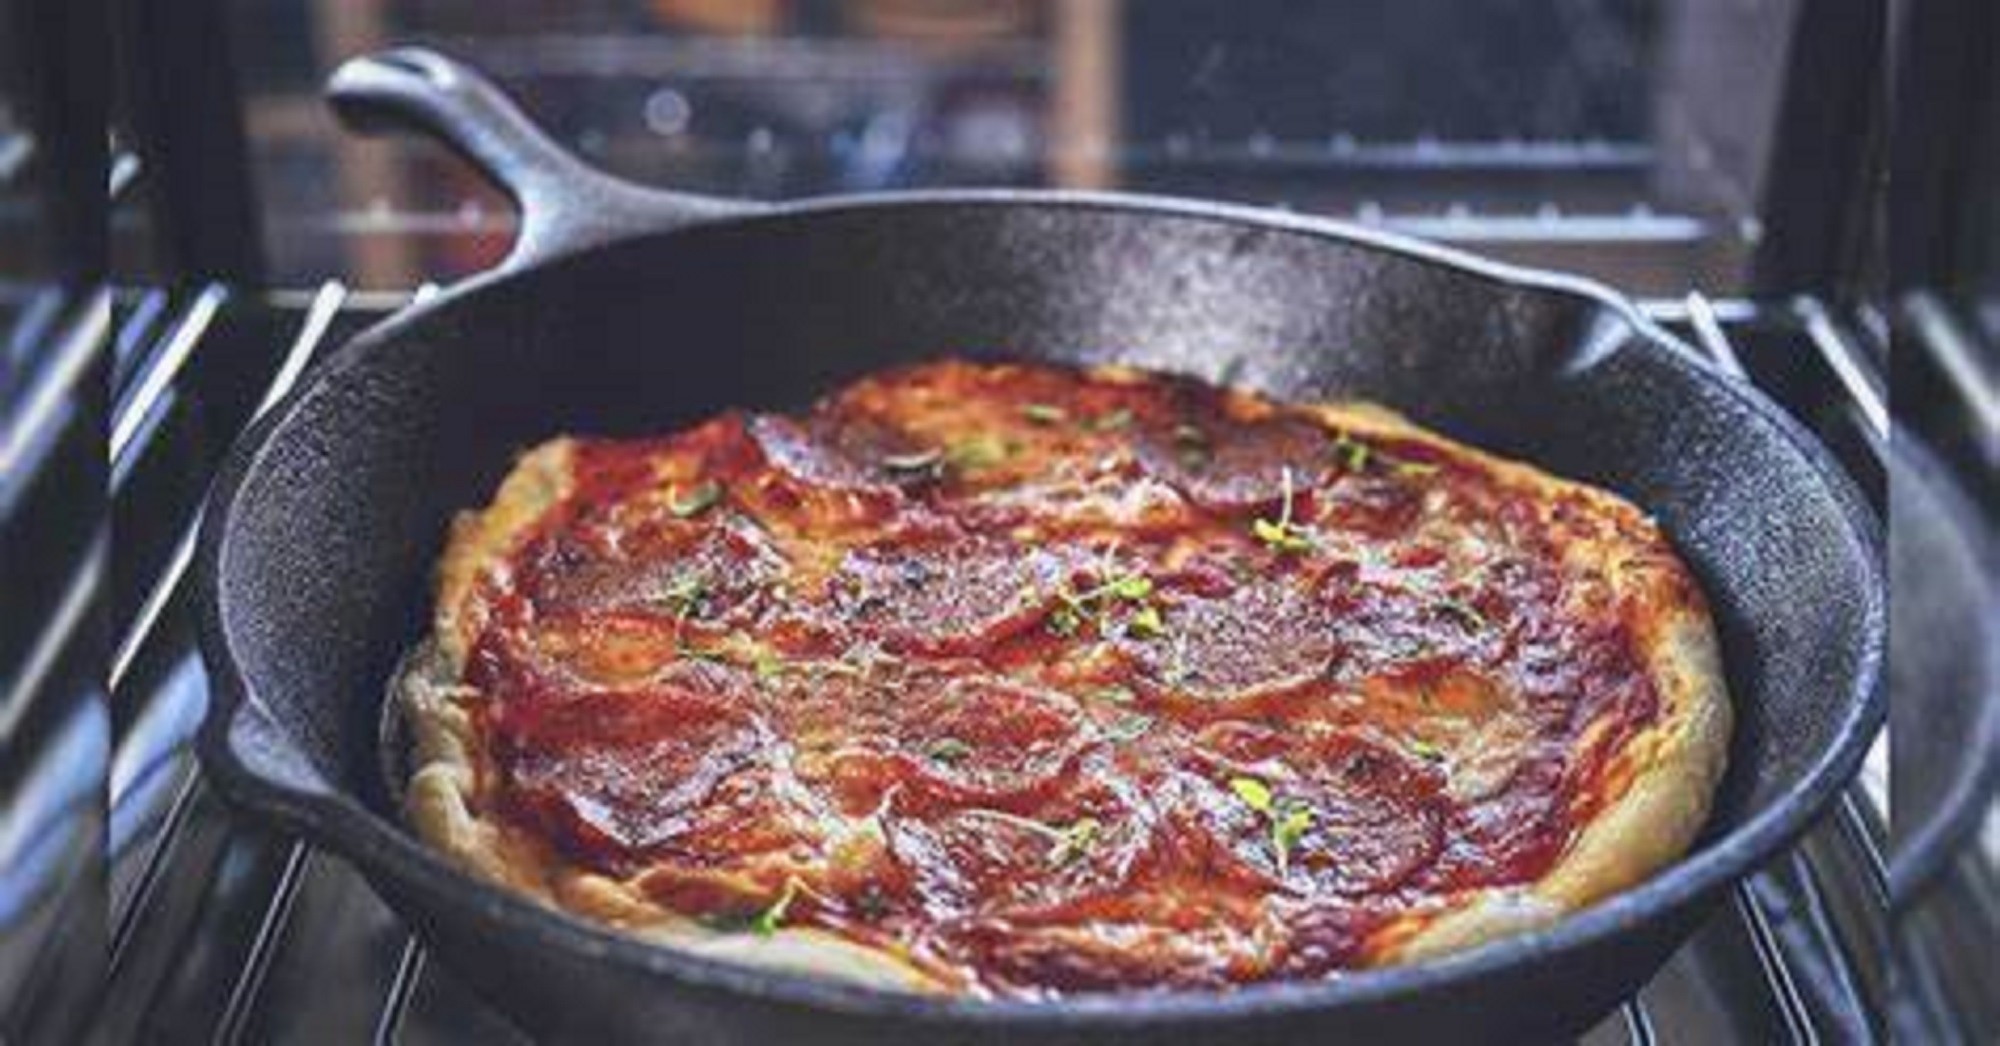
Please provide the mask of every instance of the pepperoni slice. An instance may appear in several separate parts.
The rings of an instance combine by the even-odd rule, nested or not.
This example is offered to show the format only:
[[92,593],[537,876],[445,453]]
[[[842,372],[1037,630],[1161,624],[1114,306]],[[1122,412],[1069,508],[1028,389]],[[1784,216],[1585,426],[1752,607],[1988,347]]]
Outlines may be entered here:
[[550,613],[635,614],[689,621],[722,622],[748,614],[759,596],[784,576],[785,562],[758,530],[740,518],[715,508],[703,520],[678,521],[647,533],[633,535],[605,552],[565,535],[554,536],[530,559],[524,588],[538,608]]
[[1305,419],[1285,417],[1249,422],[1200,417],[1170,425],[1150,425],[1138,442],[1139,461],[1148,472],[1177,488],[1195,503],[1210,510],[1234,513],[1258,509],[1280,502],[1283,497],[1287,470],[1297,493],[1317,486],[1332,473],[1331,439],[1323,428]]
[[[1448,907],[1471,888],[1529,882],[1546,873],[1623,765],[1610,763],[1661,707],[1637,658],[1622,587],[1571,562],[1575,540],[1611,541],[1672,563],[1658,536],[1580,496],[1554,503],[1510,489],[1505,472],[1417,435],[1342,437],[1317,414],[1160,376],[958,361],[914,366],[862,379],[796,416],[728,414],[658,440],[575,440],[572,496],[534,523],[508,563],[482,573],[465,699],[486,744],[476,802],[577,864],[614,875],[669,908],[720,923],[766,916],[896,951],[969,987],[1004,996],[1308,979],[1371,962],[1384,924]],[[1298,533],[1253,524],[1284,513]]]
[[535,624],[534,637],[537,654],[566,672],[590,684],[613,688],[626,687],[641,683],[681,658],[681,638],[675,631],[662,629],[650,618],[615,615],[589,615],[571,614],[547,616]]
[[1323,528],[1354,531],[1372,538],[1387,538],[1410,532],[1423,512],[1424,487],[1394,477],[1370,474],[1340,476],[1314,492],[1315,524]]
[[774,748],[769,732],[743,705],[716,687],[714,678],[689,679],[639,690],[586,692],[552,702],[506,702],[492,716],[497,761],[515,806],[556,834],[573,851],[589,858],[642,852],[710,861],[790,845],[798,840],[800,822],[772,786]]
[[[1351,734],[1316,730],[1284,732],[1241,724],[1226,724],[1209,730],[1210,750],[1192,752],[1187,768],[1176,777],[1175,817],[1192,846],[1236,876],[1278,885],[1301,895],[1360,896],[1390,890],[1433,861],[1443,844],[1438,774]],[[1255,804],[1238,788],[1245,779],[1261,784],[1266,797]],[[1282,836],[1277,826],[1288,818],[1296,818]]]
[[900,802],[926,805],[984,804],[1017,807],[1058,790],[1073,773],[1076,755],[1094,738],[1074,700],[1060,693],[1032,688],[1001,678],[969,675],[933,677],[906,682],[890,710],[863,719],[850,729],[848,751],[834,772],[846,805],[852,808],[863,793],[876,800],[894,786],[903,792]]
[[[1319,602],[1297,592],[1293,585],[1260,578],[1211,596],[1177,592],[1160,615],[1165,627],[1158,636],[1129,636],[1121,642],[1145,675],[1160,689],[1207,702],[1228,701],[1305,685],[1321,677],[1337,645],[1337,619]],[[1201,591],[1216,592],[1218,580],[1203,573],[1195,578]]]
[[958,807],[928,817],[897,813],[888,818],[891,853],[909,870],[923,905],[932,911],[1045,920],[1124,890],[1152,845],[1153,814],[1147,802],[1123,778],[1110,774],[1072,781],[1066,790],[1022,814],[985,806]]
[[833,613],[855,630],[894,651],[957,654],[975,652],[1037,623],[1066,579],[1065,556],[992,538],[946,535],[879,543],[850,552],[829,582]]

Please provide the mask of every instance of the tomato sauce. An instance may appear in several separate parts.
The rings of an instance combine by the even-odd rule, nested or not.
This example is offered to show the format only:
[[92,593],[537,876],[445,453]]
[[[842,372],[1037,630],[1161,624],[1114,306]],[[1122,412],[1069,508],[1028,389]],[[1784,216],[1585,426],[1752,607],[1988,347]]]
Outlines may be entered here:
[[1660,714],[1629,629],[1615,607],[1580,611],[1558,524],[1480,464],[1423,442],[1337,432],[1308,415],[1169,378],[1114,379],[1051,367],[941,363],[865,378],[797,417],[727,415],[664,439],[578,442],[574,490],[480,591],[493,609],[468,669],[494,770],[485,801],[580,865],[638,881],[657,902],[725,928],[806,924],[886,947],[977,991],[1018,996],[1323,977],[1370,962],[1370,938],[1405,913],[1434,910],[1461,890],[1534,881],[1559,859],[1617,747]]

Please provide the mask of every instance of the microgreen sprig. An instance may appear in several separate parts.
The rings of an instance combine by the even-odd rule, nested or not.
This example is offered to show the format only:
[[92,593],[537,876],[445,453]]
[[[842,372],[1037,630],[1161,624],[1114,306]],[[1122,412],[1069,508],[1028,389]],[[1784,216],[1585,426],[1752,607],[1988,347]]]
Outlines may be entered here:
[[1279,518],[1275,521],[1260,517],[1253,520],[1251,533],[1275,553],[1301,553],[1309,551],[1315,546],[1312,535],[1305,527],[1293,521],[1296,495],[1291,469],[1287,466],[1281,469],[1282,498]]
[[721,501],[723,490],[721,484],[713,480],[706,480],[686,491],[676,491],[668,506],[672,514],[677,518],[688,519],[701,514]]
[[777,898],[754,918],[751,925],[752,930],[758,935],[768,937],[774,935],[783,922],[802,887],[800,880],[794,876],[788,876]]
[[678,620],[684,621],[697,614],[708,594],[708,584],[706,578],[697,572],[685,572],[676,576],[662,594],[662,598]]
[[1085,855],[1094,846],[1102,832],[1103,826],[1096,818],[1085,816],[1056,831],[1058,836],[1048,852],[1048,861],[1056,866],[1064,865]]
[[1164,622],[1158,609],[1146,602],[1154,592],[1154,582],[1141,573],[1123,573],[1111,577],[1103,583],[1079,593],[1060,588],[1055,595],[1060,604],[1050,611],[1047,620],[1048,631],[1063,637],[1074,636],[1086,622],[1095,623],[1116,603],[1128,603],[1136,606],[1127,627],[1129,632],[1137,638],[1148,638],[1164,632]]
[[1232,792],[1267,823],[1269,840],[1280,877],[1287,876],[1290,855],[1311,827],[1315,817],[1312,807],[1301,799],[1276,796],[1267,784],[1252,777],[1232,777],[1228,783]]
[[1023,829],[1047,840],[1051,844],[1046,857],[1051,865],[1063,865],[1086,855],[1103,836],[1104,825],[1095,817],[1083,816],[1065,826],[1058,826],[995,809],[975,808],[964,811],[966,814],[988,818]]
[[1453,597],[1441,600],[1436,604],[1437,610],[1454,619],[1468,630],[1475,633],[1485,631],[1490,623],[1487,617],[1472,604],[1462,599]]
[[1366,472],[1372,462],[1378,462],[1396,475],[1406,477],[1419,477],[1431,475],[1439,471],[1439,466],[1433,463],[1410,460],[1384,451],[1343,431],[1337,431],[1328,450],[1347,472],[1358,474]]
[[974,753],[972,746],[963,740],[955,737],[946,736],[936,739],[926,746],[926,754],[934,761],[947,764],[956,764]]

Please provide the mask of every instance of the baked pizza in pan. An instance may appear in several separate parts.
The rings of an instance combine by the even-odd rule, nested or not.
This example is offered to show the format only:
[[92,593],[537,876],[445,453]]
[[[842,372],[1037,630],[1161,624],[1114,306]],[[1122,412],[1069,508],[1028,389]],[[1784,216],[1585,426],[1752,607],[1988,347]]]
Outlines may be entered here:
[[1130,369],[942,361],[864,377],[798,415],[730,413],[658,439],[559,438],[525,453],[487,507],[458,518],[440,564],[433,636],[407,659],[395,686],[415,738],[406,814],[420,836],[467,868],[552,906],[676,948],[920,991],[1023,998],[1312,979],[1444,953],[1542,926],[1640,881],[1684,852],[1703,821],[1723,766],[1731,716],[1704,596],[1655,523],[1617,496],[1476,451],[1365,404],[1297,405]]

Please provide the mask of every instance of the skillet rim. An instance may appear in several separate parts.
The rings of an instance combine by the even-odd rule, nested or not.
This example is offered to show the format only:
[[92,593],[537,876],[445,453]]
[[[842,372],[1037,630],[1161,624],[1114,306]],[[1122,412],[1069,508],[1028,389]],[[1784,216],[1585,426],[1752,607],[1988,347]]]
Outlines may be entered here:
[[[649,977],[670,977],[691,990],[735,993],[762,1003],[959,1026],[1080,1026],[1127,1029],[1168,1020],[1212,1022],[1337,1010],[1444,991],[1595,946],[1699,904],[1735,884],[1804,833],[1855,775],[1885,717],[1886,578],[1880,524],[1852,481],[1815,437],[1758,389],[1720,373],[1608,286],[1587,278],[1497,262],[1460,250],[1353,223],[1250,206],[1143,194],[1055,190],[939,189],[830,196],[757,207],[662,229],[639,228],[608,240],[478,273],[352,336],[236,438],[209,493],[200,534],[200,649],[218,687],[196,741],[202,765],[227,798],[322,843],[371,879],[381,874],[413,901],[448,888],[473,891],[456,905],[483,908],[478,919],[493,930]],[[1659,353],[1664,364],[1736,400],[1798,454],[1836,503],[1846,528],[1837,533],[1864,573],[1859,663],[1837,698],[1842,714],[1833,737],[1777,801],[1642,883],[1539,930],[1414,964],[1359,971],[1328,980],[1253,984],[1222,991],[1170,991],[1076,996],[1047,1001],[924,996],[702,957],[650,944],[533,902],[460,871],[343,786],[322,793],[271,779],[241,762],[230,739],[247,714],[282,734],[248,684],[223,624],[222,563],[241,489],[273,446],[272,437],[310,396],[378,351],[394,351],[398,336],[465,297],[504,292],[541,271],[587,255],[670,239],[680,230],[800,221],[843,212],[967,206],[1092,211],[1209,221],[1257,231],[1289,233],[1388,253],[1508,286],[1582,299],[1622,322],[1633,336],[1615,350]]]

